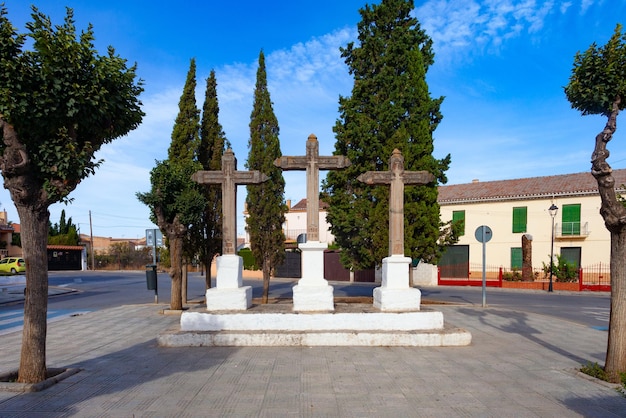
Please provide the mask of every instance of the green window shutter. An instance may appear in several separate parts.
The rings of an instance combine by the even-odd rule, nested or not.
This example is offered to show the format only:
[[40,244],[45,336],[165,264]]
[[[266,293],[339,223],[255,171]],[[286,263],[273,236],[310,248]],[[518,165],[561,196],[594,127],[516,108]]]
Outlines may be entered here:
[[511,269],[521,269],[522,267],[522,248],[520,247],[512,247],[511,250]]
[[463,210],[461,211],[453,211],[452,218],[453,223],[461,222],[462,224],[461,232],[460,232],[459,236],[465,235],[465,211]]
[[513,218],[512,233],[523,233],[527,232],[527,207],[513,207]]
[[570,204],[568,205],[563,205],[562,210],[562,235],[580,235],[581,208],[581,204]]

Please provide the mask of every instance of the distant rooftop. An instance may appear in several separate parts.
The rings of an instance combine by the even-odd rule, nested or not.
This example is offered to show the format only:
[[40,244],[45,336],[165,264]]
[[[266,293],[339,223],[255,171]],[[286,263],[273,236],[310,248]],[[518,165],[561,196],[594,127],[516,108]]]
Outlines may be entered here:
[[[302,199],[297,203],[295,205],[291,206],[290,211],[306,211],[307,209],[307,199],[305,198],[303,199]],[[329,205],[321,200],[319,202],[319,209],[322,210],[327,210],[327,209]]]
[[[452,185],[443,185],[438,187],[438,203],[443,205],[457,203],[474,203],[486,201],[519,200],[552,197],[575,196],[598,194],[597,182],[590,172],[527,178],[508,180],[490,181],[482,182],[475,180],[471,183]],[[626,169],[617,169],[612,172],[616,186],[616,191],[623,191],[626,183]]]

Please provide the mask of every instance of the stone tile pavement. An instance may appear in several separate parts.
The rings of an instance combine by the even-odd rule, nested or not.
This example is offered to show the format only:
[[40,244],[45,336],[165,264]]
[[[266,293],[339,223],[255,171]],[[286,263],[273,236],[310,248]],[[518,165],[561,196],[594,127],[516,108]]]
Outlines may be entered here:
[[[50,324],[48,330],[47,362],[49,367],[79,367],[80,372],[41,392],[28,393],[0,392],[0,417],[440,417],[626,417],[626,399],[613,388],[577,375],[575,369],[588,361],[603,363],[607,332],[538,315],[501,309],[456,305],[441,306],[446,322],[469,330],[473,336],[472,346],[440,348],[372,347],[298,347],[280,348],[204,347],[164,348],[156,346],[156,334],[178,324],[179,316],[159,313],[166,305],[147,304],[125,306],[68,318]],[[18,366],[21,331],[0,336],[0,373],[12,370]]]

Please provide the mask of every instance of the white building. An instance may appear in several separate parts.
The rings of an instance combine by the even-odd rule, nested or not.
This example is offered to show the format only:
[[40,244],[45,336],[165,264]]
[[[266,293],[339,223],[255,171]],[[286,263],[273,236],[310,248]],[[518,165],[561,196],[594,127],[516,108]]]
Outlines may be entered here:
[[[296,204],[291,207],[291,201],[287,200],[288,211],[285,215],[284,231],[288,241],[297,241],[298,237],[307,232],[307,198],[301,200]],[[319,228],[319,241],[331,244],[334,242],[334,237],[330,231],[330,225],[326,219],[328,204],[320,200],[319,203],[319,218],[318,222]]]
[[[486,245],[486,265],[513,268],[521,268],[521,241],[524,234],[532,235],[532,261],[534,269],[540,269],[543,263],[549,264],[552,247],[552,218],[548,210],[554,204],[558,209],[554,218],[554,256],[560,255],[582,268],[600,263],[610,263],[610,235],[599,212],[601,203],[596,180],[589,172],[572,174],[485,182],[474,181],[466,184],[440,186],[438,201],[441,206],[441,221],[464,220],[464,234],[456,245],[450,249],[440,264],[452,262],[451,258],[469,261],[470,266],[482,264],[482,243],[476,239],[475,230],[484,224],[492,230],[492,238]],[[626,169],[613,171],[617,193],[623,193],[626,182]]]

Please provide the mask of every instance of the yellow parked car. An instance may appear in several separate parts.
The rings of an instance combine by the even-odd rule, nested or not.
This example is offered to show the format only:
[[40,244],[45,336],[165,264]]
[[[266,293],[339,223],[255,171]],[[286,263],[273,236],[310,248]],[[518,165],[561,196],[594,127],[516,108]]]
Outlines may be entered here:
[[21,273],[26,271],[26,266],[25,262],[23,258],[7,257],[0,260],[0,272],[12,273],[13,274]]

